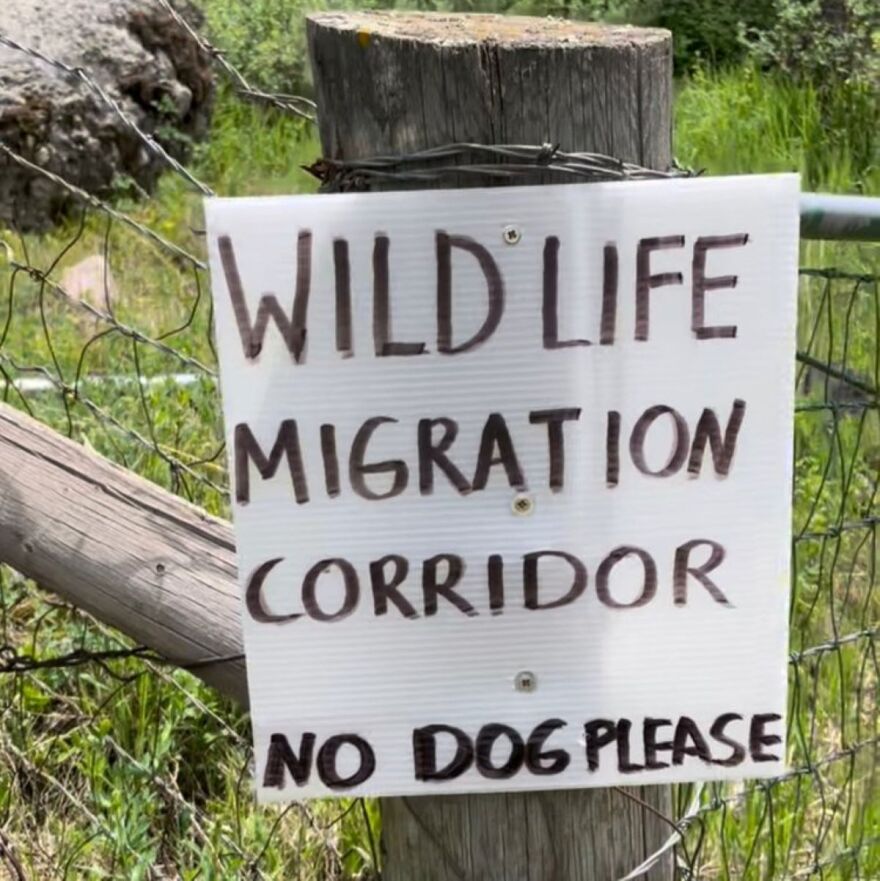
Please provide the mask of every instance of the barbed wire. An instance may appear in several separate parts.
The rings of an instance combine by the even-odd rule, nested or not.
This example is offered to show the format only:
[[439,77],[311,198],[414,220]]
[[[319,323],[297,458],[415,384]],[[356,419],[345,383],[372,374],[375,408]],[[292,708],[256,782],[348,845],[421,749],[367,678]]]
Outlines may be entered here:
[[[75,667],[115,660],[141,659],[175,668],[193,671],[205,666],[243,661],[245,657],[242,653],[219,656],[211,656],[194,661],[177,660],[156,654],[148,646],[140,646],[96,652],[78,650],[62,655],[39,657],[17,653],[15,647],[10,645],[0,645],[0,674],[12,674],[43,669]],[[791,653],[789,663],[795,665],[810,657],[836,651],[845,646],[862,641],[875,641],[880,639],[880,628],[872,628],[853,633]]]
[[15,674],[28,671],[77,667],[89,664],[105,665],[106,661],[139,659],[190,671],[197,670],[202,667],[223,663],[241,662],[245,655],[241,653],[219,656],[211,656],[194,661],[180,661],[157,654],[145,646],[136,646],[131,648],[96,651],[76,650],[66,654],[37,658],[17,653],[14,646],[0,646],[0,674]]
[[236,92],[241,96],[292,114],[311,122],[315,122],[316,106],[314,101],[302,96],[286,94],[272,94],[254,88],[242,73],[231,63],[223,52],[215,47],[186,20],[168,0],[157,1],[188,34],[206,54],[216,61],[221,68],[236,85]]
[[[116,332],[127,338],[146,345],[171,356],[185,368],[192,369],[213,379],[217,380],[217,370],[165,343],[161,337],[172,336],[189,327],[189,321],[181,328],[165,332],[158,338],[151,338],[136,328],[118,320],[111,312],[102,310],[88,301],[78,299],[70,294],[63,286],[30,263],[24,263],[17,260],[12,249],[8,244],[0,240],[0,245],[6,245],[9,256],[7,263],[12,270],[24,272],[33,280],[40,284],[45,284],[48,290],[62,298],[75,310],[80,310],[108,325]],[[198,308],[201,297],[201,286],[199,282],[199,275],[195,275],[198,293],[193,305],[194,310]],[[77,369],[77,379],[82,372],[82,358]],[[77,242],[82,233],[77,234]],[[10,301],[9,309],[14,305]]]
[[206,270],[207,266],[203,261],[179,245],[172,242],[161,234],[141,223],[129,215],[114,208],[107,202],[89,193],[54,173],[32,162],[0,140],[0,152],[19,166],[44,178],[89,207],[99,210],[114,220],[126,225],[176,258],[198,269]]
[[108,93],[102,86],[81,67],[73,67],[35,48],[23,45],[0,32],[0,45],[22,53],[33,59],[49,66],[82,83],[97,96],[101,103],[105,104],[140,141],[166,165],[201,193],[208,196],[214,195],[213,190],[202,182],[166,150],[158,140],[139,126]]
[[540,145],[492,145],[461,142],[397,155],[379,156],[353,160],[322,158],[303,168],[321,182],[323,192],[364,191],[377,184],[440,183],[460,182],[463,178],[479,182],[482,178],[488,181],[547,182],[549,174],[557,175],[562,179],[597,182],[602,181],[643,180],[693,176],[695,171],[674,167],[667,171],[646,168],[614,157],[596,153],[563,151],[560,146],[548,143]]

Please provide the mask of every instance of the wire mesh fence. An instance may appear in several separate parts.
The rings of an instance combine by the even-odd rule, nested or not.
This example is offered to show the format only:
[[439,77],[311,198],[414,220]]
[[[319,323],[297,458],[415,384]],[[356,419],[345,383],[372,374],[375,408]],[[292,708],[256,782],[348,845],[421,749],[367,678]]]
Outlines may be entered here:
[[[798,398],[795,425],[795,462],[790,649],[789,771],[778,779],[734,787],[713,785],[704,787],[692,809],[686,808],[693,791],[682,788],[679,824],[688,828],[679,852],[684,878],[875,878],[880,872],[880,797],[878,793],[878,677],[877,642],[880,607],[877,586],[878,481],[880,477],[880,424],[878,420],[878,378],[880,374],[880,301],[877,275],[811,268],[802,270],[799,304]],[[858,259],[857,248],[849,248],[850,259]]]
[[[0,568],[0,874],[12,878],[256,878],[349,879],[379,876],[378,808],[361,799],[275,809],[255,807],[250,789],[252,761],[246,714],[189,676],[8,569]],[[681,786],[676,791],[676,815],[667,819],[681,879],[880,879],[880,671],[877,654],[880,608],[877,568],[878,488],[880,473],[880,275],[876,274],[877,246],[838,245],[821,251],[838,268],[802,268],[799,310],[791,621],[789,771],[777,779],[755,783]],[[220,517],[229,515],[228,484],[198,197],[212,189],[174,159],[166,164],[194,194],[178,223],[167,224],[155,206],[106,202],[83,192],[0,142],[0,152],[24,173],[41,176],[76,199],[80,209],[61,229],[40,237],[0,232],[0,394],[4,401]],[[258,95],[222,56],[180,18],[180,24],[214,56],[241,95],[269,103],[276,111],[310,115],[311,105],[295,97]],[[66,71],[103,100],[86,71]],[[33,51],[5,38],[11,51]],[[633,879],[649,866],[633,866]]]

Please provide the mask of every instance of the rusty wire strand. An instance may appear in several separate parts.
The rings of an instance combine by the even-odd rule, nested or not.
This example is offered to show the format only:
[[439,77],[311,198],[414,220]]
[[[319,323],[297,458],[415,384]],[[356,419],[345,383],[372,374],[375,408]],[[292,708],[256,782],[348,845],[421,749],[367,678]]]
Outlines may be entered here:
[[545,182],[549,173],[586,182],[663,179],[692,176],[694,172],[676,167],[663,171],[647,168],[602,154],[582,152],[567,152],[552,144],[532,145],[479,144],[462,142],[398,155],[379,156],[353,160],[319,159],[304,169],[320,180],[324,192],[362,191],[384,183],[418,183],[459,181],[463,178],[479,181],[507,180]]
[[129,227],[167,252],[177,259],[203,270],[208,269],[204,261],[128,215],[114,208],[106,202],[88,193],[81,188],[65,180],[58,175],[30,161],[0,140],[0,152],[26,170],[33,172],[51,182],[90,207],[99,210],[109,217]]
[[[57,378],[51,371],[43,366],[18,364],[15,360],[0,352],[0,363],[9,367],[18,373],[36,373],[44,378],[61,393],[63,403],[73,402],[87,409],[96,419],[135,442],[139,446],[146,450],[154,452],[164,459],[172,469],[185,474],[221,494],[225,494],[228,488],[193,470],[192,463],[185,462],[151,439],[134,429],[128,427],[106,409],[81,393],[78,389]],[[194,461],[200,463],[211,460],[202,458]],[[135,384],[142,389],[143,380]]]
[[253,87],[242,73],[230,62],[222,51],[214,46],[182,16],[169,0],[157,0],[160,4],[189,35],[195,41],[202,51],[214,59],[221,68],[235,84],[237,94],[241,96],[275,108],[283,112],[290,113],[310,122],[315,122],[316,104],[310,99],[299,95],[276,94],[267,93]]
[[145,146],[165,164],[203,195],[209,196],[214,195],[214,191],[200,180],[168,152],[152,134],[145,132],[108,92],[81,67],[73,67],[58,59],[54,58],[35,48],[23,45],[0,32],[0,45],[22,53],[37,61],[48,65],[81,82],[98,97]]
[[217,379],[217,370],[165,343],[163,339],[186,330],[190,325],[189,321],[182,326],[154,337],[147,336],[140,330],[117,319],[109,309],[105,311],[85,300],[77,300],[59,283],[51,278],[48,274],[29,264],[19,262],[11,257],[7,263],[12,269],[22,271],[35,281],[45,282],[49,290],[64,300],[73,308],[84,312],[106,324],[111,325],[109,329],[117,332],[123,336],[144,344],[173,357],[185,367],[192,369],[213,379]]
[[130,648],[96,651],[80,649],[66,654],[46,657],[34,657],[16,652],[13,646],[0,646],[0,674],[14,674],[49,669],[62,669],[82,666],[88,664],[102,664],[108,661],[116,661],[138,659],[181,669],[192,671],[208,666],[225,663],[238,663],[244,660],[243,652],[220,656],[211,656],[193,661],[169,658],[161,655],[144,646],[135,646]]
[[[149,647],[143,645],[97,652],[80,650],[61,655],[39,657],[18,653],[12,645],[0,645],[0,674],[6,674],[54,668],[68,668],[109,661],[138,659],[166,666],[192,671],[217,664],[242,662],[246,656],[242,653],[207,657],[193,661],[170,658],[153,652]],[[795,665],[808,658],[836,651],[845,646],[860,642],[873,642],[880,639],[880,628],[873,628],[855,633],[847,634],[836,639],[790,653],[789,663]]]

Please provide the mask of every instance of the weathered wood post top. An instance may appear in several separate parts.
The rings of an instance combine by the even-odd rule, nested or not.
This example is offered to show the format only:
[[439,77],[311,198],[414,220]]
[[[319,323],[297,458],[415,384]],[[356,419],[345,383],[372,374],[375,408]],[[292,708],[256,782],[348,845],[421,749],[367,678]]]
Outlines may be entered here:
[[472,14],[357,12],[317,13],[308,19],[308,38],[315,78],[322,146],[328,158],[350,160],[380,153],[403,153],[454,142],[539,144],[551,143],[565,150],[604,153],[651,168],[667,169],[671,161],[672,38],[667,30],[569,21],[564,19]]

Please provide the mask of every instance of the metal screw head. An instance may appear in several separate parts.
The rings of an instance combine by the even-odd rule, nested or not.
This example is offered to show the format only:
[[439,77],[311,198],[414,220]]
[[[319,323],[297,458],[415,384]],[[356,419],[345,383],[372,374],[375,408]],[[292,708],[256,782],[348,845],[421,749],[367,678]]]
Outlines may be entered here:
[[534,500],[528,494],[520,493],[515,496],[511,505],[513,513],[519,516],[529,516],[534,511]]
[[521,231],[515,226],[509,225],[504,227],[502,235],[504,242],[509,245],[516,245],[521,239]]
[[516,690],[521,692],[530,693],[535,691],[537,687],[537,678],[531,671],[521,671],[516,676],[514,682]]

